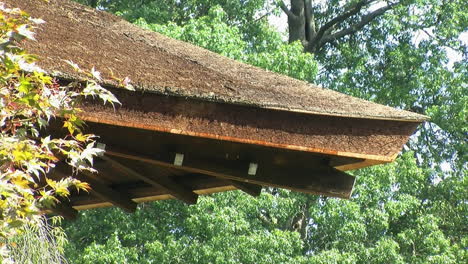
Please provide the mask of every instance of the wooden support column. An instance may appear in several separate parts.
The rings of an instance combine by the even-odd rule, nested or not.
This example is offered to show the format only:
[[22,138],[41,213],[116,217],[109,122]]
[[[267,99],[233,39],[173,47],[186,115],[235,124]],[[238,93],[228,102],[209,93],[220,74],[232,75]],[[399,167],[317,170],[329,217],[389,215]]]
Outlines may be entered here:
[[173,164],[174,156],[172,153],[156,153],[150,157],[137,153],[114,149],[108,149],[106,155],[145,162],[153,165],[182,169],[189,172],[200,173],[216,177],[252,184],[267,186],[284,188],[296,191],[307,193],[324,195],[343,198],[349,198],[355,181],[354,177],[345,173],[335,169],[325,163],[312,165],[304,164],[300,166],[276,166],[273,164],[258,164],[255,175],[248,175],[249,163],[242,161],[223,160],[216,157],[209,158],[193,155],[185,155],[183,164],[179,166]]
[[157,177],[150,175],[143,175],[130,168],[111,158],[107,156],[103,156],[102,159],[112,168],[120,173],[124,173],[143,181],[159,189],[165,190],[169,194],[175,198],[183,201],[189,204],[196,204],[198,197],[198,195],[191,190],[182,185],[181,185],[166,177]]

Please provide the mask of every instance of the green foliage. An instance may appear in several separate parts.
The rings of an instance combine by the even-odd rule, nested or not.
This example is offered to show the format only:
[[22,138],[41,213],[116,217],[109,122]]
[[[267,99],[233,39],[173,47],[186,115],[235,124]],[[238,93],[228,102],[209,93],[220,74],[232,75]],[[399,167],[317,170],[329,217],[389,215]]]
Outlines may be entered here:
[[[388,263],[384,258],[379,261],[379,257],[385,256],[388,262],[393,255],[394,260],[389,263],[423,263],[429,258],[448,260],[442,263],[458,263],[467,257],[458,248],[458,243],[449,242],[449,235],[441,231],[444,227],[443,222],[447,223],[451,220],[440,215],[436,217],[431,213],[441,208],[430,204],[429,199],[434,199],[428,194],[433,187],[427,182],[428,173],[417,166],[412,152],[407,152],[393,164],[360,170],[358,176],[358,180],[352,201],[348,201],[329,199],[324,203],[314,208],[311,216],[316,227],[312,232],[309,244],[313,252],[325,248],[337,249],[344,254],[356,253],[358,259],[355,263]],[[466,205],[460,205],[459,210],[466,211]]]
[[267,1],[263,0],[186,0],[182,1],[176,0],[144,0],[140,1],[124,0],[76,0],[79,2],[103,9],[115,13],[132,22],[140,18],[145,18],[149,23],[164,24],[169,22],[173,22],[179,25],[183,25],[188,22],[189,24],[191,19],[197,19],[207,15],[210,11],[211,7],[219,5],[224,7],[227,11],[227,15],[229,22],[233,25],[243,25],[251,23],[250,19],[262,8],[267,5]]
[[32,264],[48,264],[52,263],[56,264],[63,263],[67,263],[63,255],[64,246],[66,242],[66,236],[62,228],[58,224],[60,221],[59,217],[53,217],[50,219],[46,219],[46,217],[42,217],[37,223],[26,225],[23,232],[19,235],[13,238],[10,244],[11,253],[10,251],[11,258],[17,263]]
[[[237,191],[202,197],[197,205],[188,207],[178,201],[167,201],[141,205],[135,214],[126,214],[117,209],[96,210],[83,212],[78,220],[66,228],[71,242],[66,253],[74,263],[111,263],[102,259],[119,259],[120,263],[428,263],[464,263],[466,259],[466,243],[445,232],[444,223],[450,223],[451,219],[445,219],[431,213],[439,209],[438,204],[430,205],[422,199],[430,187],[426,183],[426,172],[418,167],[412,152],[407,152],[395,163],[359,171],[355,192],[351,201],[314,197],[281,190],[267,189],[256,199]],[[309,224],[304,238],[293,228],[291,220],[302,210],[304,204],[310,204],[307,211]],[[408,186],[403,186],[404,181],[412,181]],[[463,224],[459,223],[458,227],[463,228]]]
[[[67,228],[70,241],[83,241],[83,243],[72,243],[68,249],[70,256],[74,263],[295,263],[303,258],[300,255],[302,244],[298,234],[280,229],[266,230],[260,216],[259,208],[270,208],[279,207],[278,211],[272,210],[268,217],[276,218],[278,222],[285,218],[285,211],[279,208],[290,208],[295,199],[289,198],[274,199],[271,195],[266,193],[257,199],[246,196],[240,192],[221,193],[215,197],[203,197],[197,206],[188,207],[178,201],[171,201],[141,205],[135,214],[127,214],[115,209],[105,209],[105,214],[99,211],[85,211],[74,225]],[[120,258],[117,262],[107,261]],[[100,217],[101,221],[95,221],[96,217]],[[246,210],[238,210],[241,206]]]

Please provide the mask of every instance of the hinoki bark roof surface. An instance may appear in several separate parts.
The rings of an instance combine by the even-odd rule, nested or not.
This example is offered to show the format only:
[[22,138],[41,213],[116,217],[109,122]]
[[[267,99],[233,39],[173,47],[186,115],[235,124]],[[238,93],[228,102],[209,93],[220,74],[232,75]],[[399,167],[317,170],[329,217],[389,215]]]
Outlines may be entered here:
[[[33,0],[6,0],[7,4],[24,9],[34,17],[44,19],[46,23],[37,34],[38,41],[25,43],[28,51],[39,56],[41,66],[57,77],[78,80],[83,79],[64,60],[70,60],[85,68],[94,67],[108,77],[112,74],[119,77],[129,77],[136,89],[164,95],[178,96],[210,101],[322,115],[390,120],[422,121],[427,119],[426,116],[381,105],[346,95],[285,76],[238,62],[190,44],[169,38],[157,33],[141,29],[113,15],[88,8],[68,0],[51,0],[47,3]],[[108,85],[116,85],[109,80]]]

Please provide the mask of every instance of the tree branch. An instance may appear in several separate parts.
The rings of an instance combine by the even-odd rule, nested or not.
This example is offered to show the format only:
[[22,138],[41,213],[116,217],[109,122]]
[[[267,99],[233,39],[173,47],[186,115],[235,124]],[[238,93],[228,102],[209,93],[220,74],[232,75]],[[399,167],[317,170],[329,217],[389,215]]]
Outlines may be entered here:
[[354,33],[361,29],[366,25],[368,24],[377,17],[383,14],[388,10],[392,8],[397,4],[390,4],[386,6],[378,9],[364,16],[363,17],[360,22],[340,31],[333,34],[327,36],[321,40],[318,47],[321,47],[326,43]]
[[301,239],[303,240],[307,239],[308,233],[308,231],[309,221],[311,217],[310,212],[310,208],[312,205],[313,204],[317,203],[318,199],[316,199],[316,197],[310,195],[306,197],[306,202],[303,208],[304,222],[301,227],[299,231],[300,231]]
[[285,12],[288,17],[293,18],[297,18],[297,16],[289,9],[288,8],[284,2],[284,1],[281,0],[277,2],[280,8]]
[[362,8],[362,7],[378,0],[360,0],[362,1],[356,3],[355,5],[351,7],[342,14],[334,18],[323,25],[319,30],[316,36],[316,39],[319,40],[324,36],[325,31],[334,26],[341,23],[347,19],[348,18],[360,12]]

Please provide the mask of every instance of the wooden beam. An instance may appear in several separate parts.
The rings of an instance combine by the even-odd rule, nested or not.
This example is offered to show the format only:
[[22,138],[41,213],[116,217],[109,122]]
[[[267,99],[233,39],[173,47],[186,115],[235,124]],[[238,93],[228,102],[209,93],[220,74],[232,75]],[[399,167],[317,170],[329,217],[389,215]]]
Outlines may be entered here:
[[91,173],[85,171],[79,174],[78,178],[90,184],[91,188],[90,192],[101,199],[109,202],[119,207],[127,212],[132,213],[136,210],[137,204],[129,198],[128,194],[120,191],[117,191],[101,183],[94,178],[95,176]]
[[[118,207],[130,213],[134,212],[136,210],[137,204],[129,198],[130,196],[125,192],[121,191],[117,191],[109,187],[95,179],[96,175],[86,171],[82,171],[75,177],[78,179],[88,183],[91,188],[90,193],[102,200],[109,202]],[[51,172],[57,179],[69,177],[65,171],[70,168],[64,163],[62,163],[57,165],[55,169]]]
[[354,163],[341,165],[337,166],[333,166],[337,169],[341,171],[345,171],[358,169],[376,165],[385,163],[387,163],[382,161],[376,160],[362,160],[364,161]]
[[259,185],[242,182],[237,181],[233,180],[226,180],[228,183],[240,190],[241,190],[250,195],[256,197],[260,195],[262,188],[263,187]]
[[59,215],[68,220],[76,220],[76,219],[78,216],[78,211],[72,207],[69,203],[64,201],[61,201],[54,206],[50,208],[50,211],[52,211],[52,213]]
[[330,165],[332,167],[336,168],[340,166],[348,166],[351,164],[358,164],[364,161],[364,159],[353,158],[347,157],[333,156],[329,158],[329,162],[328,165]]
[[[206,195],[214,193],[235,190],[236,188],[229,184],[226,180],[206,175],[189,173],[187,174],[178,176],[178,181],[182,182],[195,193],[199,195]],[[156,188],[141,181],[132,184],[122,183],[113,185],[114,190],[124,190],[129,193],[133,201],[138,203],[161,200],[173,199],[172,195],[161,189]],[[102,207],[107,207],[114,206],[108,202],[104,202],[100,199],[94,196],[72,196],[71,200],[75,209],[80,210]],[[141,163],[142,166],[146,167],[151,165]]]
[[185,202],[188,204],[196,204],[198,197],[198,195],[191,190],[182,185],[177,183],[169,178],[165,177],[156,177],[152,175],[143,175],[113,159],[107,156],[101,157],[108,165],[121,173],[124,173],[143,181],[159,189],[165,190],[169,194],[176,198]]
[[234,160],[228,160],[216,158],[197,157],[195,154],[186,154],[182,165],[178,166],[173,164],[174,158],[174,153],[156,153],[150,157],[142,154],[109,148],[106,152],[107,155],[140,161],[159,166],[176,168],[190,172],[199,173],[226,179],[266,186],[278,187],[306,193],[316,194],[344,198],[350,198],[355,181],[354,177],[331,167],[327,164],[311,166],[307,164],[303,164],[303,166],[279,166],[272,164],[258,164],[258,168],[255,175],[248,175],[249,162]]

